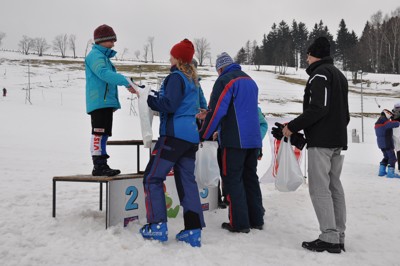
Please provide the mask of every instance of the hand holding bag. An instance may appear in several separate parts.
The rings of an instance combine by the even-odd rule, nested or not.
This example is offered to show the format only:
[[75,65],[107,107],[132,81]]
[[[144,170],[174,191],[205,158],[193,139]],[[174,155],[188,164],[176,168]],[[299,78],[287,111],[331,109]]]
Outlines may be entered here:
[[304,178],[300,168],[300,166],[295,156],[294,151],[290,143],[290,137],[287,142],[281,140],[280,146],[277,157],[278,163],[278,169],[275,181],[275,186],[278,190],[282,192],[286,192],[295,191],[303,182]]

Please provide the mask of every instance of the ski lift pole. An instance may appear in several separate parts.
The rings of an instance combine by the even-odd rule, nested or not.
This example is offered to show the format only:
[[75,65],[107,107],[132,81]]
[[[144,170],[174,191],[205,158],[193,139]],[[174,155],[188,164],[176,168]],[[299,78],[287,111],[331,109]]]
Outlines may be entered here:
[[25,105],[28,101],[31,105],[32,104],[30,98],[30,87],[31,89],[30,84],[30,59],[28,59],[28,87],[26,91]]
[[363,115],[364,117],[363,110],[363,82],[362,78],[363,72],[361,69],[359,72],[360,73],[361,85],[361,94],[360,92],[361,98],[361,126],[362,138],[362,142],[364,142],[364,126]]

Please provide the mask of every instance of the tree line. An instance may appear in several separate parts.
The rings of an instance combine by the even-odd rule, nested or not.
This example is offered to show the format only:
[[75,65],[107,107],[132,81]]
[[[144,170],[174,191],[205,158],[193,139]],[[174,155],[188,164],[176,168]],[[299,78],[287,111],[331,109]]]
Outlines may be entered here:
[[[51,49],[65,59],[67,50],[72,50],[73,58],[77,58],[76,43],[76,35],[72,34],[60,34],[53,39],[52,44],[48,44],[47,40],[42,37],[32,38],[24,34],[18,44],[21,53],[27,55],[31,53],[37,54],[39,56],[43,56],[47,51]],[[154,53],[155,37],[151,36],[147,38],[142,50],[135,50],[133,54],[134,54],[136,60],[145,62],[146,63],[150,62],[154,63],[155,61]],[[200,66],[203,66],[207,59],[211,59],[211,52],[210,54],[211,46],[205,37],[194,39],[196,57],[198,58]],[[86,43],[86,46],[84,54],[85,58],[89,50],[89,49],[93,43],[93,39],[89,39]],[[125,47],[117,59],[123,60],[129,50]],[[6,34],[0,31],[0,47],[3,40],[6,36]]]
[[245,45],[241,47],[236,56],[235,61],[241,64],[255,65],[259,69],[261,65],[275,65],[281,74],[285,74],[288,67],[299,67],[303,68],[307,67],[306,58],[306,54],[307,48],[315,38],[322,36],[327,37],[331,44],[331,54],[335,61],[340,64],[343,70],[353,72],[355,80],[359,71],[367,72],[400,74],[400,7],[389,15],[383,16],[381,10],[372,15],[370,21],[367,21],[360,38],[353,31],[349,31],[344,20],[340,21],[335,40],[328,28],[322,21],[315,23],[314,27],[309,31],[304,23],[293,20],[291,26],[282,20],[279,24],[274,23],[269,33],[264,35],[259,46],[256,41],[251,42],[247,41]]

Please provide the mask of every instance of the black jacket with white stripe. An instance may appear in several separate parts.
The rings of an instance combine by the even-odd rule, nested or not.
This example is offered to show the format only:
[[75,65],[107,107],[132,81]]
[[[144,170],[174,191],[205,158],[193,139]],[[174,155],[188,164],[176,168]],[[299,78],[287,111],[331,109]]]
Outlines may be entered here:
[[297,132],[303,129],[307,140],[307,147],[337,148],[341,147],[347,150],[347,126],[350,120],[348,101],[348,81],[341,71],[333,65],[333,59],[328,56],[310,65],[306,70],[310,77],[307,82],[304,92],[303,109],[303,113],[288,124],[288,128],[293,132]]

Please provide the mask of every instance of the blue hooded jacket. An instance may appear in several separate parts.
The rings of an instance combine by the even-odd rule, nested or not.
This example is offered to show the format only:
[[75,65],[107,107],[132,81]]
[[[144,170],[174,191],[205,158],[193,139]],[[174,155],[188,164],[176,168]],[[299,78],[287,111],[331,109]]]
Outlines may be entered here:
[[97,44],[94,44],[91,51],[85,59],[86,87],[86,112],[89,113],[97,109],[108,108],[120,109],[121,108],[118,96],[117,85],[129,87],[129,83],[123,75],[116,73],[116,69],[110,59],[116,55],[116,51]]
[[393,128],[399,127],[400,123],[397,121],[393,121],[388,119],[385,115],[381,115],[376,122],[374,127],[377,138],[377,143],[379,148],[382,149],[394,149],[393,134]]

